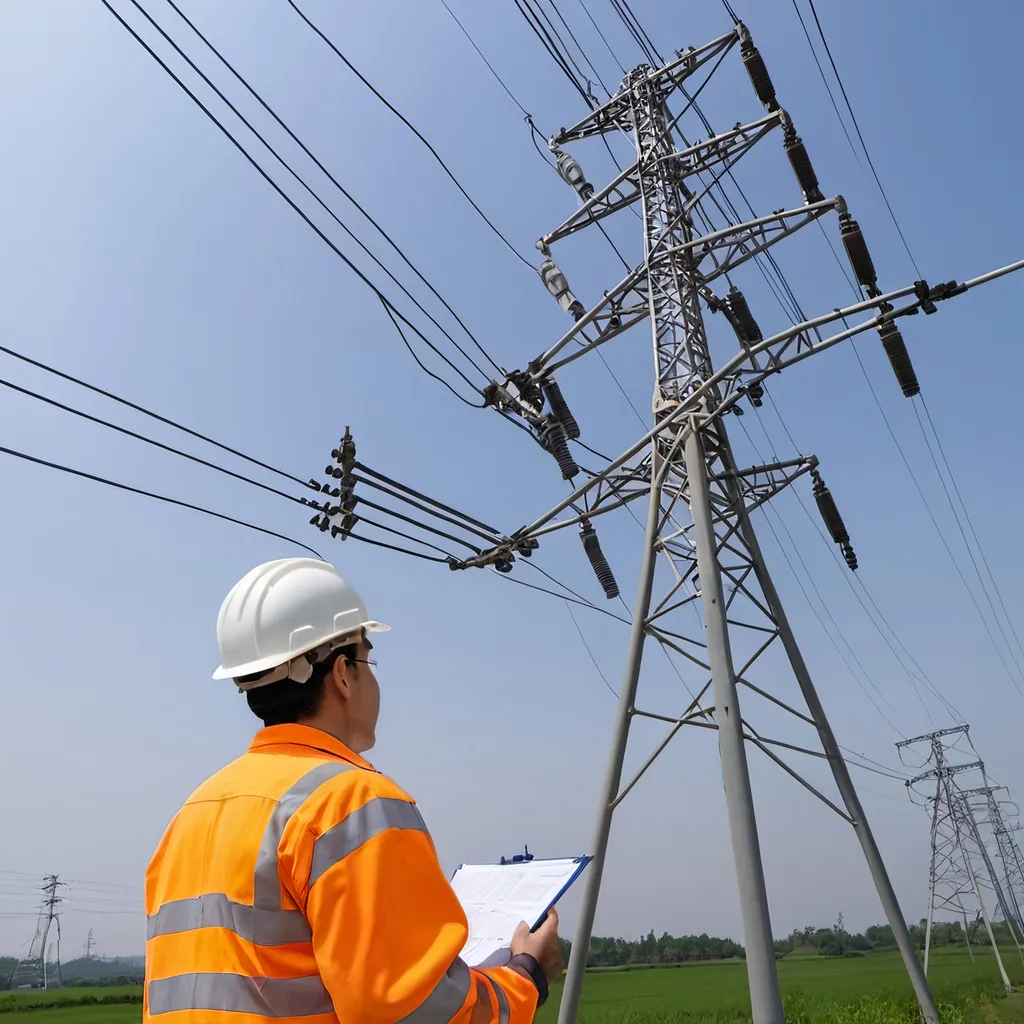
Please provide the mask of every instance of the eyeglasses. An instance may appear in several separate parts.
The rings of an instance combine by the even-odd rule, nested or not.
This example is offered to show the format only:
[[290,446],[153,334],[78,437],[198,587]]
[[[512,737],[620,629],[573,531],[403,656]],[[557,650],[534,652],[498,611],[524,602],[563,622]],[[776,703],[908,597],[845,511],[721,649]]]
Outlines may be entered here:
[[367,659],[347,658],[346,660],[350,662],[366,664],[376,669],[378,663],[376,659]]

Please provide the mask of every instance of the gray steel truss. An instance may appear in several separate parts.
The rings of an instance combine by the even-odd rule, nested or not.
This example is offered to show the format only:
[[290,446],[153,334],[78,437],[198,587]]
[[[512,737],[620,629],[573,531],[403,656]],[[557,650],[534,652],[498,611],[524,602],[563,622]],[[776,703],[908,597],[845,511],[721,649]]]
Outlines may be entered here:
[[[701,304],[721,306],[710,285],[826,214],[847,212],[843,198],[807,198],[805,205],[700,235],[690,215],[706,191],[705,174],[720,174],[790,119],[777,105],[758,121],[679,150],[668,100],[686,78],[737,43],[750,44],[744,26],[656,71],[643,65],[627,75],[615,97],[551,141],[558,148],[604,132],[627,132],[635,143],[638,160],[607,187],[587,195],[578,211],[537,244],[546,255],[553,243],[629,206],[639,206],[644,230],[644,260],[589,311],[579,306],[573,328],[529,366],[536,384],[649,317],[654,370],[653,427],[639,442],[538,521],[513,534],[505,548],[479,558],[514,555],[515,546],[605,513],[647,493],[648,513],[639,585],[619,706],[581,910],[560,1011],[560,1024],[575,1021],[614,810],[683,725],[716,729],[743,917],[749,986],[755,1024],[784,1022],[748,762],[748,747],[786,771],[854,826],[927,1022],[937,1024],[936,1009],[894,893],[847,768],[767,568],[751,522],[751,511],[816,467],[814,458],[739,469],[725,427],[725,415],[762,379],[865,329],[917,308],[894,309],[891,302],[915,292],[913,288],[855,304],[767,339],[745,337],[736,356],[716,371],[710,355]],[[661,715],[636,706],[646,640],[655,639],[707,675],[707,683],[680,715]],[[815,729],[820,750],[762,737],[744,717],[739,690],[752,698],[769,701]],[[667,722],[670,732],[632,780],[623,785],[622,771],[631,720],[637,715]],[[806,706],[794,708],[755,683],[757,663],[770,648],[782,646]],[[777,752],[786,750],[825,759],[840,795],[834,802],[805,780]],[[497,389],[500,407],[536,423],[537,411],[511,379]],[[867,311],[872,317],[832,339],[821,338],[821,326]],[[698,628],[680,625],[683,614],[697,611]]]

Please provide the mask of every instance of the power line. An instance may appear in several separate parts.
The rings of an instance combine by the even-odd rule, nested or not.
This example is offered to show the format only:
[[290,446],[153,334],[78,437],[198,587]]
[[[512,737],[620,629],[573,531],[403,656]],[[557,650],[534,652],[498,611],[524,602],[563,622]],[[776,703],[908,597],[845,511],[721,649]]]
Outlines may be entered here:
[[852,350],[888,432],[897,450],[944,548],[976,611],[998,657],[1016,689],[1024,696],[1002,652],[974,594],[969,586],[965,577],[940,526],[933,510],[919,482],[883,408],[861,358],[855,338],[851,338]]
[[567,601],[566,608],[572,620],[574,626],[580,638],[594,667],[605,686],[614,697],[618,699],[618,694],[609,682],[596,659],[590,646],[586,639],[572,610],[571,604]]
[[541,43],[558,66],[589,107],[593,107],[592,98],[580,83],[564,56],[560,53],[555,42],[531,7],[529,7],[529,0],[514,0],[517,8]]
[[485,214],[431,144],[415,126],[392,104],[387,100],[351,62],[329,37],[305,14],[293,0],[285,0],[306,24],[385,106],[400,120],[406,125],[427,149],[477,213],[513,254],[530,269],[536,271],[536,267],[522,256],[506,237]]
[[5,346],[0,345],[1,352],[69,382],[93,392],[214,446],[245,461],[297,483],[304,487],[309,487],[308,481],[266,463],[230,446],[217,441],[176,421],[148,409],[116,394],[94,385],[45,363]]
[[584,0],[577,0],[610,54],[624,76],[627,74],[627,70],[611,46],[605,35],[591,13]]
[[495,79],[509,97],[528,119],[532,116],[515,96],[495,69],[456,14],[445,0],[438,0],[442,5],[473,47]]
[[865,142],[857,119],[833,57],[816,10],[814,0],[807,0],[827,55],[843,96],[844,100],[873,176],[904,247],[919,278],[923,277],[890,203]]
[[792,0],[793,7],[799,20],[810,50],[841,127],[853,153],[859,164],[861,156],[855,147],[844,120],[841,115],[830,84],[827,79],[803,16],[798,4],[798,0]]
[[[980,585],[996,624],[1011,657],[1019,673],[1023,672],[1021,665],[1003,627],[1002,622],[996,610],[987,586],[967,537],[961,518],[954,504],[944,477],[939,466],[931,440],[926,432],[917,403],[914,403],[915,416],[941,485]],[[1024,692],[1017,686],[1018,691],[1024,697]],[[978,543],[976,532],[974,541]],[[946,465],[948,471],[948,461]]]
[[111,5],[109,0],[100,0],[117,20],[153,58],[169,76],[196,104],[221,131],[267,182],[321,239],[349,268],[372,291],[437,355],[465,379],[465,375],[448,360],[427,337],[403,315],[397,309],[371,281],[341,250],[269,174],[201,100],[186,85]]
[[556,0],[547,0],[552,8],[587,65],[594,74],[597,81],[607,95],[611,95],[610,91],[590,58],[577,39],[571,28],[557,6]]
[[240,474],[204,459],[68,405],[0,378],[0,385],[21,394],[62,410],[79,417],[178,456],[299,504],[306,504],[303,500],[294,495]]
[[920,400],[943,462],[963,511],[970,530],[992,583],[1004,615],[1019,648],[1024,655],[1024,648],[1018,635],[1012,619],[1008,612],[999,587],[990,567],[984,550],[981,544],[960,490],[958,483],[947,458],[925,398],[922,393]]
[[[485,380],[489,379],[488,374],[484,372],[474,359],[470,356],[426,309],[395,275],[341,219],[312,187],[306,181],[281,155],[242,113],[184,51],[177,43],[148,13],[138,0],[129,0],[133,5],[174,49],[178,54],[203,80],[272,155],[338,225],[396,285],[443,335],[451,342],[460,353],[477,371]],[[434,346],[430,345],[434,352],[456,372],[470,387],[475,387],[467,376]],[[475,338],[470,335],[474,342],[483,354],[495,367],[497,366]],[[364,282],[370,285],[379,296],[383,295],[369,280],[366,276],[360,273],[359,275]],[[239,148],[242,148],[233,137],[229,135]],[[189,95],[199,103],[195,96],[189,91]],[[141,42],[141,38],[133,32],[137,39]],[[346,260],[354,270],[354,264]],[[223,57],[219,58],[226,64]],[[169,71],[166,65],[161,64]],[[256,162],[250,157],[251,162]],[[204,106],[204,111],[208,112]],[[220,124],[215,119],[215,123]]]
[[417,276],[444,306],[484,356],[499,373],[500,369],[459,316],[441,294],[409,259],[403,250],[384,229],[321,162],[264,99],[181,10],[173,0],[166,1],[233,75],[301,148],[339,191],[344,195],[378,232]]
[[213,510],[178,499],[152,492],[61,464],[53,462],[6,447],[0,447],[0,453],[67,474],[86,479],[114,488],[180,507],[186,508],[288,542],[308,551],[322,561],[324,557],[309,546],[283,534]]
[[[880,608],[860,575],[854,575],[852,579],[836,553],[834,545],[824,533],[818,520],[812,514],[799,490],[794,489],[793,494],[805,515],[829,552],[842,577],[872,624],[908,677],[917,697],[921,700],[914,675],[864,602],[865,597],[895,642],[917,671],[919,680],[934,697],[956,718],[963,722],[963,715],[941,692],[931,680],[900,638]],[[766,396],[778,420],[794,449],[800,452],[800,447],[796,442],[772,395],[766,390]],[[778,462],[778,456],[763,418],[758,410],[757,418],[774,457]],[[863,598],[855,585],[854,580],[863,592]],[[925,705],[925,713],[930,718],[930,713]]]

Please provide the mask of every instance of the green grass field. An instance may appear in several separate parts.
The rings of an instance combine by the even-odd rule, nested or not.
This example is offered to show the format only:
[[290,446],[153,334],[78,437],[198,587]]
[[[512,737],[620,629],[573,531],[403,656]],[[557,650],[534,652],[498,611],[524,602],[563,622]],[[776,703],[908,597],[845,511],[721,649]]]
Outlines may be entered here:
[[[580,1014],[582,1024],[747,1024],[750,1016],[744,964],[737,962],[593,971],[587,977]],[[898,953],[882,952],[854,958],[790,957],[779,962],[780,977],[789,1024],[916,1024],[918,1017]],[[935,995],[944,1009],[944,1024],[1024,1024],[1024,993],[1000,1000],[1001,986],[993,957],[987,950],[979,950],[973,963],[966,950],[945,948],[934,952],[930,973]],[[45,1003],[91,999],[140,998],[140,988],[0,993],[0,1018],[17,1024],[137,1024],[141,1017],[138,1003],[84,1004],[42,1008]],[[1024,965],[1015,950],[1004,954],[1004,961],[1014,983],[1024,985]],[[556,986],[549,1002],[538,1015],[538,1024],[555,1024],[560,988]]]
[[[590,972],[584,987],[580,1013],[582,1024],[741,1024],[750,1020],[745,966],[741,963],[699,964]],[[815,1024],[834,1021],[843,1024],[884,1024],[889,1021],[912,1024],[917,1020],[912,1001],[912,992],[897,952],[880,952],[854,958],[787,958],[779,962],[779,975],[790,1024]],[[991,952],[979,950],[973,963],[966,950],[946,948],[934,952],[929,972],[937,1000],[952,1007],[946,1015],[951,1024],[972,1019],[971,1008],[985,993],[998,995],[1002,988]],[[1024,983],[1024,965],[1014,949],[1012,962],[1009,952],[1004,953],[1004,961],[1014,983]],[[558,989],[538,1016],[538,1024],[555,1024],[559,994]],[[952,1008],[970,1010],[966,1018]]]

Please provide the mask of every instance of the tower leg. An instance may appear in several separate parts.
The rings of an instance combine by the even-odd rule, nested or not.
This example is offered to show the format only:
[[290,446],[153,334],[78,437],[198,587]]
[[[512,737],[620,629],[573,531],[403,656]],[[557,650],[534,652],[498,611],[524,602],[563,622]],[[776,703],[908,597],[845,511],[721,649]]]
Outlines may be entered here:
[[734,668],[728,633],[726,606],[714,530],[704,445],[699,431],[689,433],[684,450],[703,607],[705,613],[708,654],[713,683],[714,701],[721,763],[743,920],[748,980],[754,1024],[784,1024],[784,1019],[765,882],[762,864]]
[[754,562],[756,576],[773,617],[811,717],[814,719],[822,746],[844,804],[851,818],[886,916],[894,935],[926,1024],[939,1024],[938,1011],[922,966],[877,845],[837,742],[825,713],[771,577],[766,568],[763,556],[748,516],[741,511],[741,531]]
[[652,454],[652,481],[644,545],[637,592],[612,744],[609,756],[591,851],[593,859],[585,875],[582,903],[575,933],[559,1011],[558,1024],[573,1024],[577,1015],[610,833],[615,801],[618,795],[631,718],[638,684],[656,566],[661,510],[661,488],[663,476],[655,444]]

